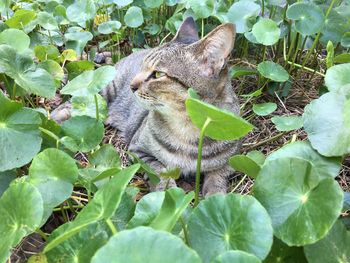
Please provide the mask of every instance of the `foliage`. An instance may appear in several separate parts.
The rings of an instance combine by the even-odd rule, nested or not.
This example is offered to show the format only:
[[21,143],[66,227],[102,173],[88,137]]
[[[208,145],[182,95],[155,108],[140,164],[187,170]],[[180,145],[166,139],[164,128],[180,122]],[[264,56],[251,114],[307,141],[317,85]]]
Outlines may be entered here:
[[[350,101],[349,6],[346,1],[303,1],[294,3],[277,0],[260,1],[198,0],[116,0],[26,1],[0,0],[0,81],[1,85],[0,98],[0,230],[0,262],[5,262],[14,247],[27,235],[37,232],[47,238],[46,234],[40,230],[52,213],[73,214],[74,220],[67,220],[49,236],[41,256],[43,262],[214,262],[306,262],[349,262],[349,234],[339,217],[344,206],[348,208],[348,194],[343,206],[343,193],[336,181],[343,159],[350,155]],[[178,188],[146,194],[135,204],[136,189],[127,185],[136,172],[147,172],[152,182],[157,183],[158,179],[150,167],[131,153],[135,164],[125,168],[121,166],[120,158],[111,145],[101,143],[104,132],[103,122],[107,116],[107,103],[98,93],[118,74],[112,66],[100,66],[95,70],[94,59],[98,50],[110,50],[114,62],[131,52],[131,48],[145,48],[163,43],[175,32],[186,16],[193,16],[197,22],[202,37],[218,24],[228,22],[235,23],[237,31],[235,57],[251,60],[252,67],[233,66],[230,70],[231,78],[258,77],[256,91],[242,96],[247,99],[242,108],[252,105],[252,115],[270,117],[277,130],[285,132],[303,128],[308,135],[308,141],[291,141],[267,157],[256,151],[230,157],[229,165],[255,180],[251,195],[228,194],[200,200],[199,192],[203,139],[207,136],[214,140],[240,139],[254,128],[247,120],[201,101],[191,88],[185,105],[191,121],[200,129],[196,181],[196,193],[187,193]],[[285,97],[292,83],[305,70],[324,78],[328,90],[305,107],[303,116],[272,116],[278,106],[273,102],[257,103],[259,96],[268,91]],[[72,117],[62,124],[55,123],[39,101],[53,98],[59,92],[72,103]],[[177,178],[181,172],[176,169],[161,174],[166,178]],[[316,58],[327,49],[327,58],[319,64]],[[75,154],[88,156],[86,162],[74,158]]]

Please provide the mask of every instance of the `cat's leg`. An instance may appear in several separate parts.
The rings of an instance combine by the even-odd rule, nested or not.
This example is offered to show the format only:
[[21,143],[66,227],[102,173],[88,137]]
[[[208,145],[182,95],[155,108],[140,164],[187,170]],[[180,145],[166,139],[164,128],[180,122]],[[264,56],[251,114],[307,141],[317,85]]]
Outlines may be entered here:
[[171,178],[169,179],[160,177],[159,174],[166,171],[166,167],[159,161],[153,156],[152,156],[147,153],[139,151],[131,151],[136,154],[139,158],[151,167],[159,177],[160,181],[159,182],[156,186],[154,186],[150,184],[150,187],[151,191],[163,191],[167,189],[168,188],[176,187],[177,186],[175,180]]
[[71,117],[71,111],[72,107],[70,102],[67,101],[59,106],[53,111],[52,112],[50,116],[52,120],[53,120],[60,124]]
[[233,173],[233,170],[229,167],[225,167],[225,168],[207,172],[204,175],[204,182],[202,190],[203,196],[207,197],[208,196],[219,193],[222,194],[226,194],[227,192],[228,184],[228,180],[229,176]]

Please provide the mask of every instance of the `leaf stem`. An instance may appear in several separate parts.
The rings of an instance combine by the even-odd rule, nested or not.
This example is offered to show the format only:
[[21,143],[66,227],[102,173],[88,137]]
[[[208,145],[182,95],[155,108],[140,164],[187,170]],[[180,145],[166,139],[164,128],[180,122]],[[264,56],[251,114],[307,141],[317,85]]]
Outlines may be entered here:
[[204,19],[202,19],[201,22],[201,38],[205,37],[204,36]]
[[56,148],[59,148],[60,138],[52,132],[42,127],[39,127],[39,130],[46,134],[50,137],[54,139],[55,141],[56,139]]
[[196,183],[195,190],[195,196],[194,207],[196,207],[198,205],[199,201],[200,181],[201,164],[202,156],[203,140],[205,135],[205,131],[209,124],[212,120],[209,118],[207,118],[200,132],[198,148],[198,154],[196,172],[196,180],[195,185]]
[[246,173],[242,178],[236,185],[232,190],[231,193],[235,192],[238,188],[243,182],[246,178],[247,177]]
[[95,93],[94,97],[96,112],[96,118],[98,122],[99,120],[99,108],[98,103],[97,96]]
[[40,228],[38,228],[34,231],[41,236],[44,240],[45,242],[49,239],[48,238],[47,234],[43,232]]
[[110,218],[109,218],[105,220],[106,223],[110,229],[113,235],[117,234],[118,232],[115,226],[111,220]]

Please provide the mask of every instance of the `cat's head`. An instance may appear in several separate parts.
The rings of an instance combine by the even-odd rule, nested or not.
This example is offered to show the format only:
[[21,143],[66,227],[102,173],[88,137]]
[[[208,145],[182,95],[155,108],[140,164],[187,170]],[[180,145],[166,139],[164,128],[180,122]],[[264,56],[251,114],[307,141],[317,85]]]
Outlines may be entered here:
[[226,64],[227,59],[233,48],[235,37],[235,25],[228,23],[219,26],[212,31],[203,39],[199,39],[195,22],[192,17],[188,17],[180,27],[175,37],[168,43],[160,47],[153,49],[144,59],[141,72],[135,76],[131,83],[131,88],[140,101],[149,108],[165,112],[169,111],[181,111],[185,110],[185,101],[187,97],[188,88],[193,88],[203,100],[210,101],[219,96],[227,82],[229,82]]

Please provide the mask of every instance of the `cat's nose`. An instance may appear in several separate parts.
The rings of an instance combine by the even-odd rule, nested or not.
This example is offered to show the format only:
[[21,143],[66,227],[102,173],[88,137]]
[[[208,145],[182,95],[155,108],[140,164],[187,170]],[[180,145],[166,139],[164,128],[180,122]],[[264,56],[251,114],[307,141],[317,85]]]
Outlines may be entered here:
[[139,88],[141,84],[141,82],[134,79],[130,84],[130,89],[131,87],[132,92],[136,92]]

